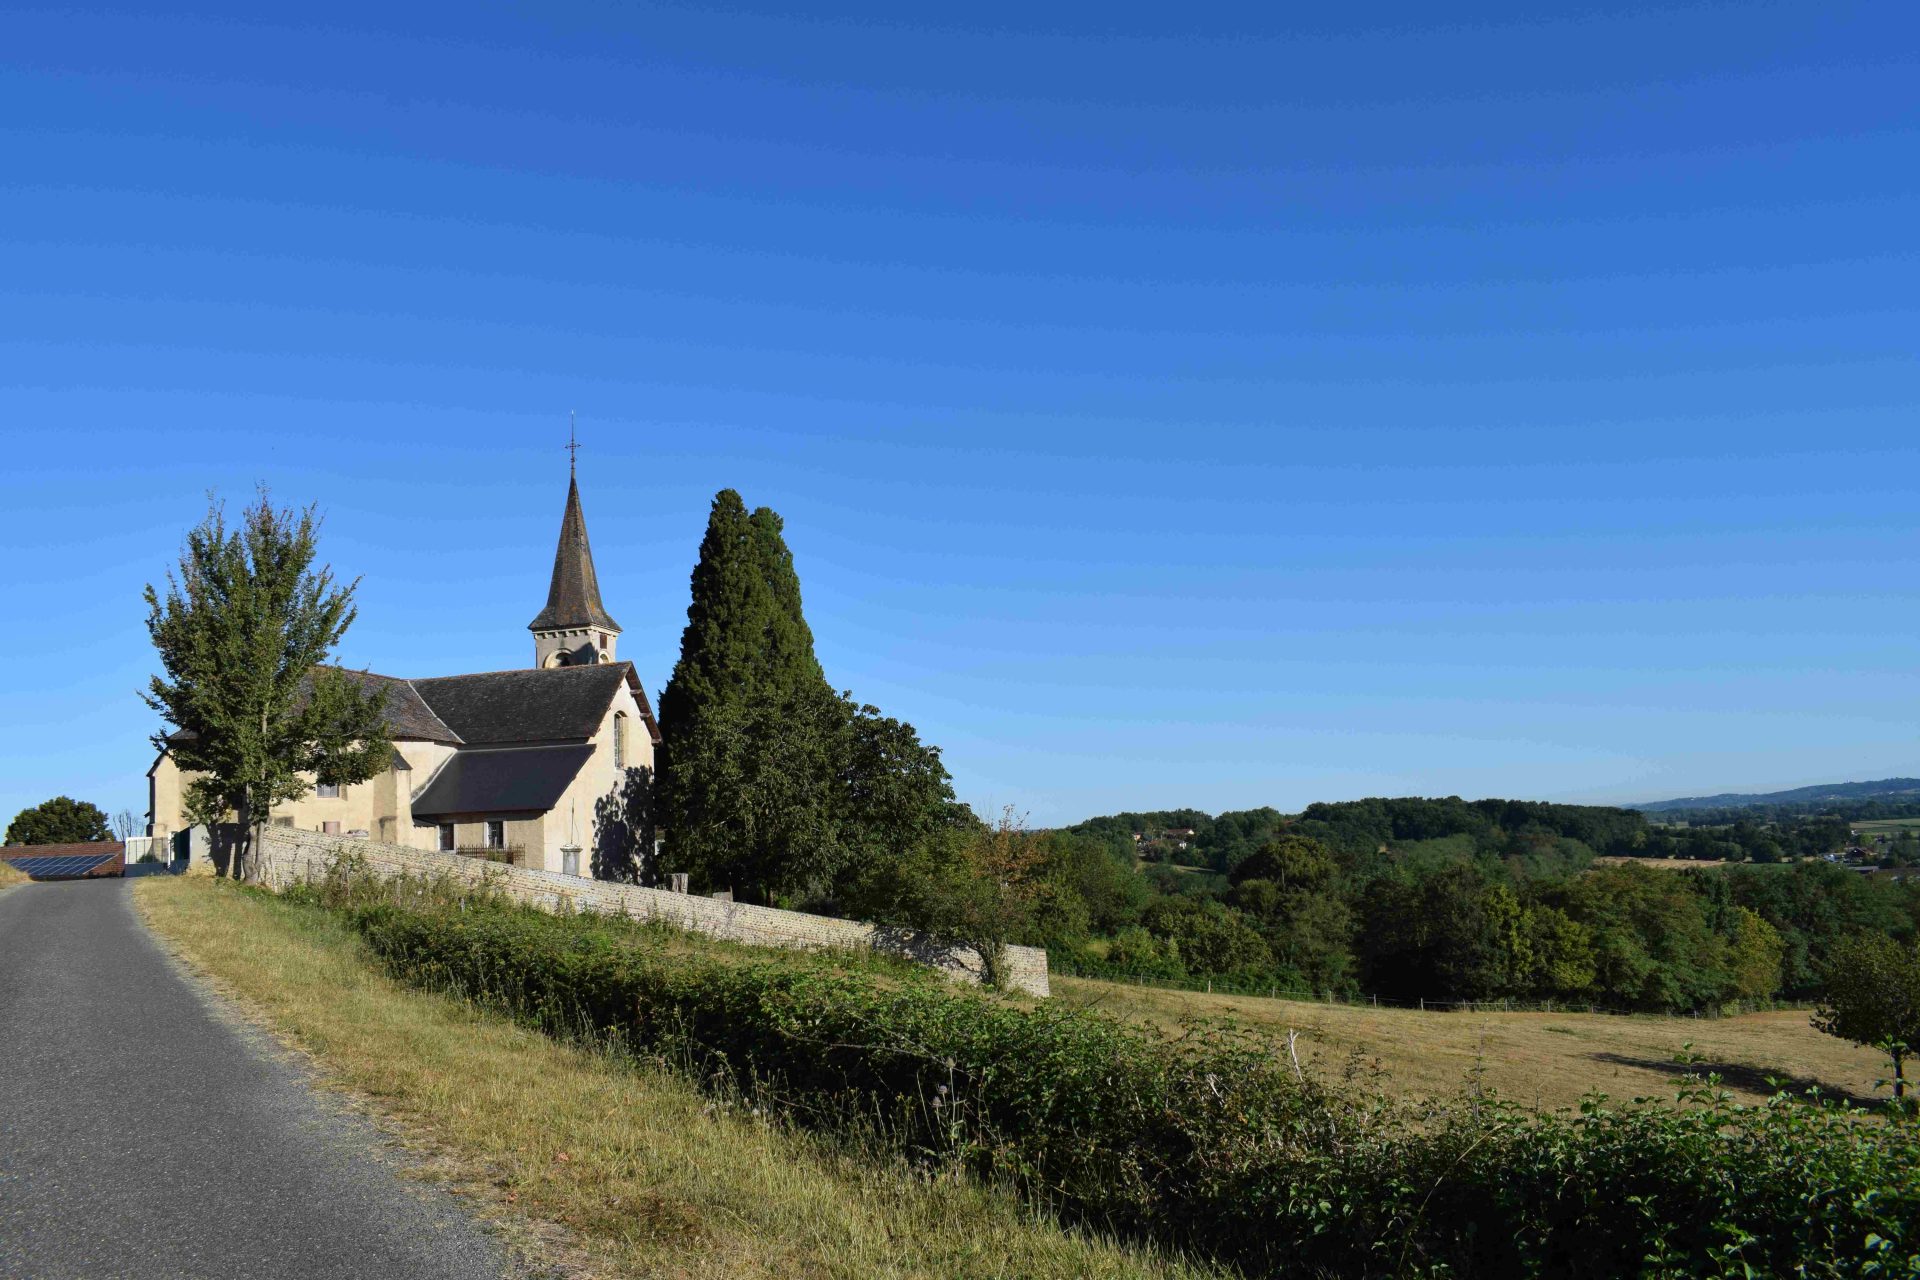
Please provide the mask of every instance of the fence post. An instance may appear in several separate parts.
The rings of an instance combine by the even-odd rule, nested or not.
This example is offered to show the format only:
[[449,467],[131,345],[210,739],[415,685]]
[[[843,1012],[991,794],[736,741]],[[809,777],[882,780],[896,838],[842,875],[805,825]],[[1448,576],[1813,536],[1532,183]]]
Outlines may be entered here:
[[1423,1013],[1425,1010],[1425,1004],[1424,997],[1421,997],[1419,1003],[1419,1008]]

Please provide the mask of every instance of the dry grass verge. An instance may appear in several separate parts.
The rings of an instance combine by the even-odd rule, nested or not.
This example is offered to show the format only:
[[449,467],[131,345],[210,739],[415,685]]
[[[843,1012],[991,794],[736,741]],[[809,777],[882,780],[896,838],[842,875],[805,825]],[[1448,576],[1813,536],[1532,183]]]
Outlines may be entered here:
[[1886,1096],[1873,1086],[1887,1071],[1883,1055],[1814,1031],[1804,1011],[1772,1011],[1718,1019],[1594,1014],[1424,1012],[1178,991],[1055,975],[1054,998],[1070,1005],[1096,1007],[1124,1017],[1176,1029],[1185,1017],[1232,1018],[1272,1034],[1298,1030],[1302,1063],[1328,1079],[1352,1067],[1382,1074],[1378,1087],[1413,1099],[1454,1095],[1472,1078],[1523,1105],[1549,1110],[1576,1106],[1587,1092],[1597,1089],[1617,1099],[1673,1096],[1682,1070],[1673,1060],[1688,1044],[1703,1061],[1694,1069],[1717,1072],[1743,1100],[1758,1102],[1775,1092],[1767,1078],[1867,1103]]
[[669,1072],[629,1067],[554,1041],[453,1000],[402,988],[371,966],[357,940],[329,914],[203,878],[152,877],[137,882],[134,897],[148,923],[184,957],[290,1043],[312,1055],[328,1081],[364,1099],[402,1134],[436,1156],[422,1168],[471,1196],[485,1213],[585,1274],[620,1276],[1047,1277],[1166,1277],[1216,1274],[1064,1231],[1000,1192],[944,1177],[931,1178],[718,1105]]
[[0,891],[4,891],[10,888],[30,882],[30,877],[5,862],[0,862]]

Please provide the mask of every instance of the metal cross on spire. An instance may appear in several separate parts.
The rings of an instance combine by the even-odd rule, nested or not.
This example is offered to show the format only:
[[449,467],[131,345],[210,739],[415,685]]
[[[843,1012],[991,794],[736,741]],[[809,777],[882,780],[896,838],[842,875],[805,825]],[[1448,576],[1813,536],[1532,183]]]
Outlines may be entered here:
[[569,443],[566,447],[570,455],[570,478],[576,474],[578,444],[575,435],[575,426],[576,412],[570,410],[569,437]]

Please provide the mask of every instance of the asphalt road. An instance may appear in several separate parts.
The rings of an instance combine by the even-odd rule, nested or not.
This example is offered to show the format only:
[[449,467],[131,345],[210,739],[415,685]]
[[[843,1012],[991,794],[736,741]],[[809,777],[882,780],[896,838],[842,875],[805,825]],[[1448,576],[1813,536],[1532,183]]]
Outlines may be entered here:
[[513,1275],[501,1248],[447,1195],[403,1180],[377,1131],[312,1089],[300,1067],[254,1033],[234,1024],[172,964],[135,917],[125,880],[34,883],[0,893],[0,1278],[67,1278],[468,1278]]

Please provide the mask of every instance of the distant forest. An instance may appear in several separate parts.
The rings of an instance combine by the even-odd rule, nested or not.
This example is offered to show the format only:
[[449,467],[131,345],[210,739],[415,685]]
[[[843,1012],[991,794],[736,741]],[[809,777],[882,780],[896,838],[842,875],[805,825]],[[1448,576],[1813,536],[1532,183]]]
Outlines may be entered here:
[[[1848,843],[1848,819],[1831,814],[1793,814],[1762,822],[1745,813],[1723,826],[1663,827],[1626,808],[1450,798],[1383,798],[1314,805],[1293,816],[1268,808],[1217,814],[1191,809],[1109,815],[1041,835],[1045,907],[1029,917],[1020,940],[1048,945],[1056,968],[1098,976],[1199,979],[1396,1000],[1556,1000],[1618,1009],[1692,1011],[1753,999],[1808,999],[1821,991],[1823,959],[1838,939],[1858,932],[1912,939],[1920,922],[1920,882],[1871,877],[1820,858]],[[1597,856],[1692,858],[1741,864],[1680,871],[1594,863]]]
[[1189,809],[1112,815],[1090,819],[1070,829],[1108,839],[1127,839],[1144,858],[1204,867],[1223,873],[1282,830],[1312,836],[1340,855],[1355,857],[1422,841],[1468,836],[1480,850],[1511,857],[1573,854],[1768,863],[1833,853],[1847,846],[1852,819],[1903,816],[1887,801],[1858,801],[1844,807],[1863,811],[1839,815],[1829,808],[1767,812],[1749,809],[1701,810],[1659,818],[1687,825],[1659,825],[1637,809],[1494,799],[1470,801],[1451,798],[1376,799],[1310,805],[1297,816],[1266,808],[1212,815]]
[[[1626,807],[1648,813],[1671,813],[1699,811],[1726,813],[1742,810],[1758,810],[1803,813],[1829,810],[1839,812],[1855,804],[1881,803],[1920,811],[1920,778],[1893,778],[1878,781],[1823,784],[1769,793],[1729,793],[1634,804]],[[1907,814],[1875,814],[1869,816],[1912,816]]]

